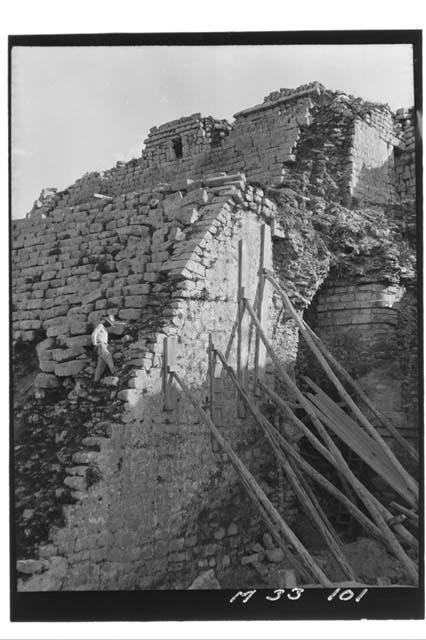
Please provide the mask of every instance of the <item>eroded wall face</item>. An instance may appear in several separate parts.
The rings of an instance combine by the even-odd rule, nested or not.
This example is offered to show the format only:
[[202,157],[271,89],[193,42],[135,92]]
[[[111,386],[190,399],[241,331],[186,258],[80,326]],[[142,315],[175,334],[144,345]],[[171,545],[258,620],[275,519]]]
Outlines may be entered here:
[[[405,437],[416,440],[418,436],[418,387],[416,309],[411,296],[403,286],[382,284],[340,284],[332,280],[326,282],[318,293],[313,311],[308,314],[309,321],[333,354],[359,383],[378,409],[390,419]],[[388,432],[378,425],[382,436],[389,437]],[[323,376],[319,367],[315,364],[317,375]]]
[[[26,220],[13,223],[13,338],[36,351],[40,371],[35,380],[36,393],[23,418],[24,434],[18,454],[18,526],[31,534],[21,545],[26,564],[21,564],[22,589],[122,589],[188,586],[200,570],[214,567],[219,578],[246,553],[262,527],[225,457],[213,446],[210,434],[178,387],[171,406],[165,411],[163,374],[164,339],[176,340],[176,369],[271,498],[290,523],[297,517],[293,496],[286,485],[278,482],[275,461],[251,417],[239,413],[235,390],[218,367],[210,397],[207,350],[209,335],[235,368],[239,241],[246,244],[245,278],[246,297],[256,306],[261,228],[266,223],[265,260],[300,312],[309,305],[332,265],[343,265],[342,254],[360,245],[356,268],[371,273],[367,283],[330,281],[320,293],[315,327],[388,413],[404,428],[406,412],[416,413],[415,300],[399,286],[400,278],[412,279],[412,264],[394,270],[395,254],[383,212],[345,210],[340,204],[385,203],[395,198],[392,127],[386,109],[370,112],[341,94],[319,95],[318,88],[293,97],[285,91],[238,115],[233,126],[196,114],[151,130],[141,159],[121,164],[103,174],[88,174],[62,193],[50,190]],[[283,364],[291,373],[297,357],[298,337],[294,322],[285,317],[281,303],[267,284],[264,294],[262,322]],[[96,386],[92,381],[97,357],[91,346],[90,331],[104,313],[115,313],[127,326],[111,333],[110,346],[118,371]],[[412,194],[409,125],[405,148],[396,158],[396,195]],[[244,343],[248,348],[248,386],[253,382],[255,332],[243,318]],[[276,381],[262,349],[261,370],[272,387]],[[250,186],[239,173],[279,190]],[[388,245],[383,255],[376,247],[382,231]],[[36,531],[47,511],[50,531]],[[383,260],[393,285],[383,283]],[[415,225],[409,218],[404,232],[415,235]],[[395,358],[403,363],[396,377]],[[26,496],[36,493],[30,509]],[[349,238],[344,229],[354,222]],[[269,225],[275,229],[271,243]],[[36,478],[36,492],[29,479]]]
[[[58,485],[66,521],[54,527],[42,546],[43,571],[20,585],[24,590],[142,588],[161,586],[187,587],[201,569],[214,566],[218,576],[242,556],[262,528],[227,460],[212,444],[211,436],[178,388],[174,410],[164,412],[163,338],[176,339],[176,369],[204,408],[210,393],[207,348],[209,336],[235,368],[239,241],[244,240],[246,260],[244,279],[245,295],[256,307],[262,226],[274,209],[261,190],[247,187],[243,193],[228,184],[164,197],[135,194],[127,201],[129,209],[116,209],[119,201],[95,210],[61,213],[40,223],[29,220],[21,225],[29,232],[18,240],[16,283],[21,308],[15,315],[16,339],[39,341],[38,331],[47,331],[48,337],[36,343],[41,371],[35,382],[43,403],[52,404],[52,421],[56,412],[71,417],[62,424],[61,438],[68,444],[57,448],[63,459]],[[237,412],[236,391],[218,368],[213,409],[215,420],[229,443],[291,519],[295,513],[292,493],[276,484],[276,464],[258,428],[246,414],[243,418]],[[128,324],[123,331],[111,336],[110,347],[117,367],[116,378],[108,376],[102,385],[92,384],[95,356],[90,345],[90,329],[104,311],[113,311]],[[251,385],[256,336],[244,322],[244,341],[248,348],[248,377]],[[33,247],[40,267],[30,278],[25,261],[27,247]],[[267,285],[264,295],[264,328],[270,333],[271,291]],[[81,410],[81,438],[71,442],[68,435],[78,417],[73,411],[76,406]],[[271,233],[266,223],[264,267],[272,267]],[[97,263],[79,264],[89,247]],[[105,243],[118,252],[104,259]],[[54,244],[55,264],[48,254]],[[68,229],[79,233],[70,240]],[[114,270],[102,273],[109,263]]]
[[395,201],[396,197],[395,182],[394,149],[393,143],[394,139],[392,118],[391,120],[390,113],[386,119],[384,114],[379,121],[367,122],[363,120],[356,120],[354,124],[354,130],[351,155],[353,163],[351,181],[351,195],[360,202],[385,203]]
[[408,110],[399,110],[396,114],[396,120],[400,130],[401,142],[395,152],[395,160],[396,186],[398,194],[401,200],[414,199],[416,196],[416,177],[415,154],[415,145],[416,115],[413,108]]
[[[249,180],[270,184],[280,184],[284,163],[294,161],[301,126],[307,126],[310,122],[310,110],[312,103],[309,96],[293,99],[280,106],[272,106],[265,111],[238,116],[232,128],[223,121],[203,118],[198,114],[152,129],[145,142],[146,146],[141,157],[127,163],[119,162],[117,166],[102,173],[88,173],[64,191],[54,196],[53,206],[73,206],[86,202],[95,192],[111,196],[118,196],[124,192],[150,190],[160,183],[172,184],[173,190],[181,188],[188,178],[198,180],[216,172],[236,173],[243,172]],[[177,139],[182,146],[182,154],[178,157],[174,149]],[[49,211],[48,207],[39,211]]]

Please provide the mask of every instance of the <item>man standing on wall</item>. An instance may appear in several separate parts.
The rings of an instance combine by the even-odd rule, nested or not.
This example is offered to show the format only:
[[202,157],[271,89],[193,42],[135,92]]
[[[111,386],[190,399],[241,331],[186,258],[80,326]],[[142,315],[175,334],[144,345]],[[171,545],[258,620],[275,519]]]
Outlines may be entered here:
[[123,325],[126,323],[118,322],[116,321],[113,315],[108,315],[101,320],[97,325],[91,335],[93,346],[97,347],[98,360],[94,378],[95,382],[99,381],[107,364],[112,375],[115,371],[115,367],[112,356],[108,348],[108,332],[106,327],[113,327],[118,324]]

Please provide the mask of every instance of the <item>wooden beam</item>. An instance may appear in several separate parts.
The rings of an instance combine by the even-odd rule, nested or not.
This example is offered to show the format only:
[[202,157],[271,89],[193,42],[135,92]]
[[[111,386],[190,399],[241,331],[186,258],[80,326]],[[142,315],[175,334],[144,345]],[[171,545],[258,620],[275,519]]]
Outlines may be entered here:
[[[238,377],[246,389],[248,382],[248,320],[245,314],[244,298],[245,294],[245,288],[247,272],[247,261],[246,244],[241,238],[238,244],[238,289],[237,293],[238,311],[237,342],[237,367]],[[245,417],[245,405],[238,400],[238,415],[241,419]]]
[[315,507],[311,498],[301,483],[296,473],[280,448],[275,438],[276,431],[272,425],[254,404],[251,400],[248,394],[242,387],[232,368],[227,362],[221,352],[216,350],[218,357],[222,362],[231,380],[235,385],[253,417],[264,433],[276,456],[279,463],[283,468],[292,487],[296,495],[307,514],[316,525],[333,555],[347,577],[353,580],[357,579],[353,570],[350,566],[340,546],[331,532],[331,526],[324,514],[322,516]]
[[272,524],[275,531],[281,532],[280,546],[284,547],[286,555],[288,552],[287,544],[290,544],[298,555],[303,564],[306,573],[313,575],[323,586],[329,587],[334,586],[317,564],[313,558],[269,500],[263,490],[216,427],[210,418],[202,408],[178,374],[173,372],[173,376],[195,409],[201,419],[207,426],[229,458],[239,477],[242,481],[254,503],[260,505],[262,518],[266,514],[265,520],[268,526]]
[[353,488],[358,494],[370,512],[377,525],[381,528],[388,541],[389,548],[404,566],[413,583],[418,584],[418,571],[414,562],[409,558],[400,544],[387,524],[383,514],[384,507],[378,508],[377,500],[372,501],[370,493],[352,472],[338,448],[328,434],[320,420],[318,419],[309,402],[301,392],[294,381],[284,369],[269,342],[249,302],[245,300],[246,309],[257,328],[268,352],[282,380],[286,385],[295,395],[300,402],[332,454],[338,465],[339,470],[347,479]]
[[355,416],[370,435],[374,439],[378,442],[392,463],[404,479],[418,500],[418,487],[413,479],[404,468],[386,443],[371,423],[362,412],[353,400],[344,387],[331,368],[320,349],[319,349],[305,325],[295,310],[287,294],[275,280],[269,271],[265,271],[265,275],[280,295],[285,305],[287,310],[291,315],[312,352],[322,367],[324,371],[342,398]]
[[177,405],[177,395],[175,386],[174,386],[172,373],[174,370],[176,363],[176,337],[165,337],[163,343],[163,383],[164,405],[164,411],[172,411],[176,409]]
[[[260,324],[262,321],[265,278],[263,271],[265,266],[265,238],[266,224],[261,225],[260,246],[259,268],[258,275],[258,296],[257,313]],[[264,346],[260,339],[258,332],[256,332],[255,339],[254,381],[254,392],[258,394],[258,380],[264,380],[265,368],[265,356],[266,354]]]
[[360,386],[341,364],[334,357],[323,342],[307,323],[303,320],[304,325],[319,348],[334,368],[346,381],[353,389],[362,401],[372,413],[417,464],[419,461],[418,453],[415,449],[402,435],[389,419],[380,412]]
[[[375,537],[379,537],[386,545],[387,542],[379,528],[365,516],[350,499],[310,465],[287,441],[280,432],[278,436],[281,445],[286,452],[290,454],[303,469],[312,479],[323,487],[343,504],[358,521],[366,531]],[[272,389],[262,383],[260,383],[263,390],[276,402],[277,406],[293,423],[297,427],[302,431],[315,449],[338,470],[335,460],[328,450],[320,442],[301,420],[297,418],[286,401],[282,400]],[[415,548],[417,547],[417,541],[410,533],[403,528],[397,531],[406,544]],[[386,517],[391,518],[392,514],[387,512]]]
[[326,396],[309,378],[305,377],[309,385],[316,390],[316,394],[307,393],[306,395],[312,402],[315,412],[320,420],[334,433],[390,486],[412,506],[416,507],[417,501],[403,479],[396,471],[376,441],[371,438],[361,427],[338,407],[334,405],[333,401]]
[[[210,415],[215,424],[218,424],[217,417],[216,403],[217,403],[216,393],[217,385],[215,384],[216,354],[213,347],[212,336],[210,332],[209,336],[208,353],[208,365],[209,387],[209,409]],[[211,435],[212,452],[218,452],[220,448],[215,438]]]
[[407,516],[415,525],[417,528],[419,525],[419,516],[412,510],[406,508],[402,506],[398,503],[394,501],[390,502],[390,507],[398,511]]

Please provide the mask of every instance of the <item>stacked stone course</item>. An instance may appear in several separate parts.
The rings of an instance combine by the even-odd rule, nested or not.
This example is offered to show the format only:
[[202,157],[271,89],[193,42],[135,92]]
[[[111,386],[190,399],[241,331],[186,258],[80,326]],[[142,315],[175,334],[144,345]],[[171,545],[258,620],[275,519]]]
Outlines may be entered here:
[[[272,268],[298,309],[305,310],[331,270],[343,270],[346,279],[326,282],[317,307],[317,329],[337,345],[347,329],[361,331],[356,358],[394,339],[400,323],[397,304],[413,274],[413,261],[404,239],[414,231],[395,203],[415,191],[398,170],[405,161],[412,171],[411,123],[398,114],[395,121],[387,107],[369,104],[313,83],[294,90],[283,89],[266,97],[263,103],[237,113],[233,124],[196,114],[150,129],[141,157],[101,173],[87,174],[61,193],[51,188],[43,193],[26,219],[12,222],[13,340],[36,350],[38,366],[34,383],[36,394],[24,411],[29,443],[18,444],[20,465],[44,466],[32,453],[31,425],[43,405],[47,450],[58,447],[58,458],[49,468],[49,476],[30,510],[27,497],[18,500],[19,519],[30,536],[22,541],[21,576],[32,576],[19,584],[23,590],[187,587],[201,570],[215,568],[219,577],[241,560],[264,529],[239,487],[229,462],[212,447],[210,436],[176,388],[176,408],[165,412],[162,368],[165,338],[176,339],[176,368],[205,408],[209,395],[207,352],[209,335],[234,366],[236,361],[238,242],[243,239],[247,245],[246,296],[256,302],[261,225],[266,224],[265,266]],[[217,381],[215,417],[220,428],[290,522],[298,517],[293,495],[287,486],[277,488],[276,465],[254,422],[237,415],[236,394],[221,376]],[[291,371],[297,358],[298,332],[269,286],[265,288],[263,324],[285,366]],[[97,387],[92,382],[96,358],[89,337],[95,323],[108,312],[114,314],[127,325],[111,332],[111,349],[117,368],[116,376],[106,376]],[[46,536],[35,534],[45,504],[53,502],[52,525]],[[254,363],[254,331],[248,330],[250,382]],[[23,472],[19,495],[28,493],[28,479]],[[54,427],[57,414],[64,422],[60,435]],[[399,356],[397,350],[384,354],[388,360]],[[265,374],[275,383],[268,360]],[[64,523],[53,515],[63,511]]]
[[415,150],[415,112],[413,108],[405,110],[398,110],[396,113],[396,119],[397,125],[400,131],[401,143],[397,151],[395,159],[396,183],[399,196],[403,200],[415,198],[416,190]]

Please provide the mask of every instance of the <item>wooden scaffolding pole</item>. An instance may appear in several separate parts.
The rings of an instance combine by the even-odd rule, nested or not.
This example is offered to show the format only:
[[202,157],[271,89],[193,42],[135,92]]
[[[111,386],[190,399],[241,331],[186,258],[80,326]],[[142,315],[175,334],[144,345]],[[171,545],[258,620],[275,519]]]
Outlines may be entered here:
[[[262,320],[264,291],[265,285],[264,265],[265,259],[265,242],[266,226],[264,223],[261,228],[260,248],[259,269],[258,276],[259,280],[258,289],[258,295],[257,314],[260,323]],[[264,369],[264,357],[261,358],[261,351],[264,351],[264,347],[260,339],[258,332],[256,332],[255,339],[254,379],[253,386],[256,395],[258,392],[258,382],[261,375],[263,379]]]
[[388,542],[388,546],[405,567],[410,578],[416,585],[418,582],[418,571],[414,562],[409,558],[389,527],[380,509],[377,508],[377,501],[371,500],[371,495],[362,484],[354,475],[343,457],[340,451],[328,434],[321,422],[315,414],[308,400],[307,400],[281,364],[268,340],[260,323],[249,302],[245,298],[245,306],[263,341],[269,356],[273,362],[281,378],[288,388],[293,392],[308,415],[314,425],[334,456],[339,467],[339,471],[345,476],[351,485],[357,492],[370,512],[376,523],[382,530]]
[[341,364],[331,353],[321,339],[302,318],[303,324],[319,348],[334,368],[346,381],[350,385],[361,400],[379,421],[417,464],[419,461],[418,453],[412,445],[402,436],[398,430],[387,417],[382,414],[375,406],[360,386]]
[[217,355],[221,361],[231,380],[236,387],[250,412],[257,423],[262,429],[276,456],[283,468],[291,485],[303,508],[316,524],[331,552],[347,577],[352,580],[357,580],[355,573],[345,557],[341,546],[336,540],[331,531],[331,525],[325,516],[322,518],[320,513],[316,509],[311,499],[304,488],[299,481],[297,474],[293,469],[277,442],[275,437],[276,431],[272,425],[254,404],[251,400],[248,394],[242,387],[233,369],[227,362],[223,355],[220,351],[216,350]]
[[[323,488],[335,498],[340,501],[352,516],[357,520],[364,530],[375,538],[386,544],[386,540],[381,531],[348,497],[318,471],[308,463],[287,439],[283,435],[281,432],[277,432],[277,438],[281,447],[294,461],[304,473],[311,477],[314,482]],[[272,391],[267,387],[263,385],[262,388]]]
[[[302,421],[297,418],[291,409],[290,404],[283,400],[271,389],[262,383],[261,387],[278,407],[305,436],[313,447],[341,474],[341,471],[334,456],[331,453],[319,440]],[[361,511],[362,521],[357,517],[359,511],[352,501],[335,487],[332,484],[329,488],[330,492],[342,502],[343,501],[348,508],[355,507],[355,511],[351,511],[361,524],[369,527],[369,521],[367,521]],[[402,526],[398,525],[395,529],[402,539],[408,546],[417,547],[417,540]],[[392,520],[392,514],[364,487],[365,491],[369,493],[370,498],[381,512],[386,520]],[[297,454],[298,458],[306,470],[307,462]],[[382,533],[380,534],[385,541]],[[282,439],[282,434],[279,434]]]
[[[245,389],[248,383],[248,333],[247,318],[245,312],[244,298],[245,294],[245,283],[247,270],[246,266],[247,260],[247,255],[245,242],[241,239],[238,245],[238,281],[237,300],[238,308],[237,331],[237,367],[238,377],[241,381]],[[245,405],[238,400],[238,417],[245,418]]]
[[178,374],[175,371],[171,373],[183,391],[194,407],[199,416],[209,429],[216,439],[218,443],[227,454],[233,466],[244,485],[248,490],[249,495],[254,502],[262,505],[261,514],[263,518],[266,511],[267,517],[266,522],[268,526],[272,523],[278,529],[281,534],[280,539],[280,546],[287,555],[289,551],[283,541],[283,537],[287,544],[291,545],[301,560],[305,569],[304,574],[309,574],[315,577],[320,584],[326,587],[334,586],[299,540],[288,525],[269,500],[260,486],[218,430],[210,418],[196,400]]
[[326,396],[318,386],[305,376],[305,381],[316,393],[306,392],[306,396],[310,402],[313,410],[321,421],[349,447],[395,491],[411,506],[416,507],[417,502],[405,483],[401,481],[401,477],[387,458],[386,453],[381,450],[379,446],[357,423]]
[[403,467],[390,448],[353,400],[333,371],[307,329],[305,325],[295,310],[287,294],[271,275],[269,271],[264,274],[274,287],[281,297],[285,305],[287,311],[291,316],[297,325],[303,337],[342,399],[372,438],[378,442],[391,462],[398,471],[418,502],[418,485]]

